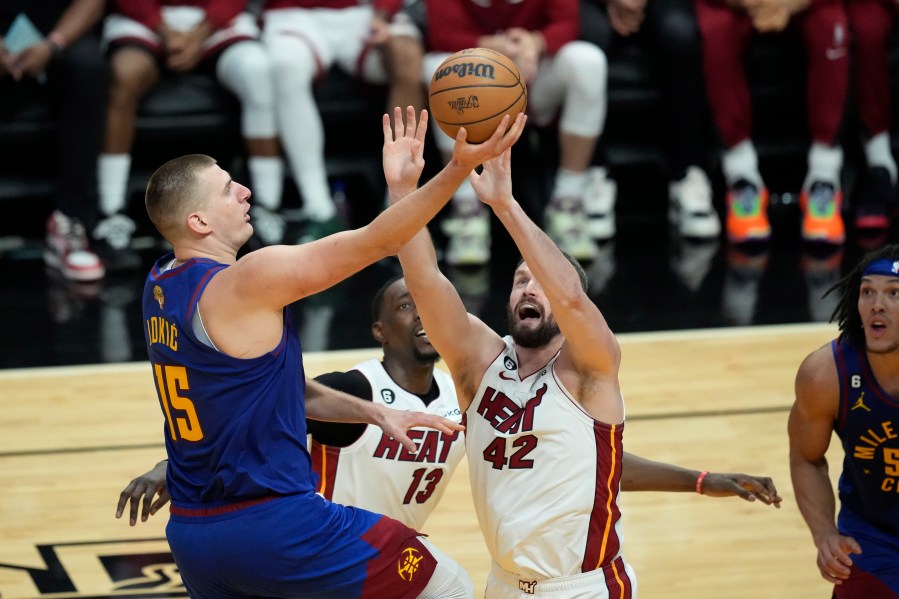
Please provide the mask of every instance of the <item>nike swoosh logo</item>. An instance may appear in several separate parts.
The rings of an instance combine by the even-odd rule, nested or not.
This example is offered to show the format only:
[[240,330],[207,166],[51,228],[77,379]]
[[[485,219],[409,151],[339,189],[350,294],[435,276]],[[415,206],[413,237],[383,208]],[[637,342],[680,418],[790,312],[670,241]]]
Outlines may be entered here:
[[506,371],[502,371],[499,373],[499,377],[504,380],[513,381],[516,379],[508,377],[506,375]]

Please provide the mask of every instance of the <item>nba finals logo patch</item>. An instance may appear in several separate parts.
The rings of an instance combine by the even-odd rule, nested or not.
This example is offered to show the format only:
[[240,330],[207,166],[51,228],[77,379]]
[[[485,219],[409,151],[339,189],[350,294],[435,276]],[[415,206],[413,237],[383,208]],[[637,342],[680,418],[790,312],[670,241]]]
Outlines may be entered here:
[[165,299],[161,287],[159,285],[153,287],[153,295],[155,300],[159,305],[161,310],[163,308]]
[[420,563],[423,557],[419,551],[412,547],[408,547],[403,550],[402,556],[398,563],[398,572],[401,578],[408,582],[412,582],[413,578],[419,569]]
[[471,95],[466,98],[462,97],[452,100],[447,103],[450,108],[460,115],[464,114],[465,110],[470,109],[475,109],[479,107],[478,96],[474,95]]

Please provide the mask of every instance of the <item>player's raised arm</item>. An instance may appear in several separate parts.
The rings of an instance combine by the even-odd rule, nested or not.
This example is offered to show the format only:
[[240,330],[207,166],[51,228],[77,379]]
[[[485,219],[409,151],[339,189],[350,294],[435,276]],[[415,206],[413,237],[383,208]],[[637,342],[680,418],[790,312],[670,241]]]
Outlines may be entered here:
[[[474,393],[483,370],[502,348],[501,338],[474,315],[469,315],[453,284],[440,272],[434,247],[426,227],[399,251],[399,256],[407,286],[414,299],[425,330],[431,342],[446,362],[460,391],[460,407],[465,410]],[[400,200],[411,187],[409,178],[391,175],[384,164],[392,203]],[[463,160],[470,147],[465,141],[466,132],[462,129],[458,134],[452,162]],[[520,114],[507,135],[512,143],[516,140],[526,119]],[[505,127],[510,120],[507,116],[488,143],[503,135]],[[501,153],[508,152],[509,143]]]

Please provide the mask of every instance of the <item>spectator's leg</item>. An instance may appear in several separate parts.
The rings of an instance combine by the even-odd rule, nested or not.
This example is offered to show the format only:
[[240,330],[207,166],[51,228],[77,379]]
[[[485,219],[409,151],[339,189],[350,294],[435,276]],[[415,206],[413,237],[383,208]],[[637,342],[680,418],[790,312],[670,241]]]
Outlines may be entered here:
[[853,202],[853,220],[856,230],[876,238],[885,234],[890,226],[890,215],[896,199],[897,165],[892,152],[890,133],[890,77],[888,59],[890,34],[895,26],[899,6],[889,0],[850,0],[845,4],[854,47],[854,82],[857,104],[862,127],[864,149],[868,168]]
[[669,174],[669,220],[684,237],[715,238],[720,232],[720,221],[712,203],[712,192],[705,166],[708,149],[707,124],[703,117],[707,104],[703,86],[701,41],[692,0],[654,0],[647,5],[647,14],[642,29],[649,36],[663,87],[663,126],[668,142],[666,157]]
[[336,218],[336,208],[330,194],[324,157],[324,128],[313,94],[313,81],[324,66],[320,64],[315,54],[301,36],[284,35],[265,36],[266,45],[272,57],[281,141],[286,153],[291,172],[302,196],[306,214],[312,220],[322,222]]
[[800,205],[803,211],[802,236],[807,241],[841,244],[845,238],[845,229],[842,217],[842,195],[840,179],[843,160],[843,151],[838,138],[844,116],[848,89],[849,65],[849,38],[846,12],[841,0],[821,0],[810,5],[797,19],[807,54],[808,73],[807,90],[807,106],[812,142],[808,157],[808,169],[800,198]]
[[255,233],[266,244],[273,244],[282,242],[285,226],[284,220],[276,212],[281,206],[284,176],[277,135],[274,83],[270,58],[261,43],[254,41],[242,41],[231,45],[223,50],[216,63],[216,76],[223,86],[236,95],[240,101],[242,110],[241,131],[246,144],[248,155],[247,164],[256,202],[252,215]]
[[94,37],[89,36],[77,40],[50,65],[48,80],[57,115],[58,133],[56,163],[57,183],[57,208],[68,216],[79,219],[89,226],[96,216],[98,198],[97,187],[97,163],[103,140],[108,90],[108,80],[106,63],[99,49],[99,41]]
[[113,215],[126,209],[127,182],[130,170],[130,154],[134,139],[138,106],[141,98],[153,88],[159,79],[159,68],[153,55],[147,50],[134,46],[123,46],[113,51],[109,59],[111,78],[103,153],[100,157],[99,174],[100,207],[103,215]]

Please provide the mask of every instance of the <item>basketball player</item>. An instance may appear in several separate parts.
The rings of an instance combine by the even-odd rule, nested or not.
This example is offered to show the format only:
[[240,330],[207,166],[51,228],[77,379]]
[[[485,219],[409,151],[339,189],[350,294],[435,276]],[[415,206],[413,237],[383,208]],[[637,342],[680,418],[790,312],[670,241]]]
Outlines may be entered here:
[[[126,256],[135,225],[127,215],[128,185],[137,111],[140,101],[158,82],[163,71],[204,73],[215,78],[239,99],[242,107],[241,130],[249,156],[247,166],[258,203],[254,210],[257,236],[267,244],[280,242],[285,225],[273,211],[280,207],[283,184],[283,169],[278,141],[271,67],[268,55],[258,40],[259,30],[252,15],[245,12],[246,0],[165,0],[153,2],[142,0],[113,0],[111,13],[104,23],[103,42],[108,48],[111,80],[104,146],[98,165],[101,219],[93,234],[102,243],[99,247],[111,258]],[[138,265],[132,258],[128,264]]]
[[[320,480],[318,489],[327,499],[379,512],[420,530],[439,501],[464,452],[464,433],[442,434],[435,431],[415,431],[420,451],[415,455],[407,453],[375,427],[367,425],[307,420],[307,426],[312,438],[312,465]],[[396,409],[425,411],[453,419],[462,418],[450,376],[433,366],[439,359],[423,328],[415,305],[402,278],[389,279],[376,293],[372,303],[372,334],[383,348],[383,358],[364,361],[346,372],[333,372],[316,377],[317,381],[343,392]],[[741,496],[746,499],[778,504],[780,500],[770,479],[739,474],[701,473],[624,454],[622,490],[693,491],[699,476],[704,478],[699,490],[709,496]],[[167,463],[164,459],[154,469],[132,480],[119,496],[116,517],[120,518],[130,500],[130,525],[136,525],[141,502],[141,520],[145,521],[169,500],[165,480]]]
[[[840,292],[840,301],[832,316],[839,323],[839,338],[807,355],[796,376],[796,398],[789,419],[790,458],[791,474],[797,502],[817,548],[817,565],[824,579],[835,584],[833,597],[840,599],[899,597],[899,433],[896,429],[899,422],[899,246],[891,245],[867,254],[850,274],[832,288]],[[841,507],[835,523],[835,503],[825,455],[834,431],[842,442],[844,457],[838,492]]]
[[[413,530],[385,516],[329,502],[316,493],[306,441],[305,415],[321,420],[375,423],[410,450],[416,447],[405,431],[412,426],[427,426],[448,434],[462,426],[434,415],[385,409],[313,383],[304,384],[300,342],[286,305],[327,288],[373,262],[394,253],[446,203],[459,183],[474,167],[508,150],[521,134],[526,118],[520,114],[513,124],[506,117],[488,142],[471,146],[460,136],[451,162],[417,192],[364,227],[301,246],[269,246],[237,258],[238,251],[250,237],[249,190],[235,181],[208,156],[190,155],[167,162],[149,180],[146,197],[147,214],[175,251],[157,261],[146,280],[143,307],[148,352],[166,422],[167,482],[172,504],[167,530],[168,543],[187,589],[195,597],[293,596],[372,597],[472,597],[471,581],[463,571]],[[404,128],[401,109],[383,117],[385,172],[400,173],[412,166],[420,175],[427,113],[417,122],[410,106]]]
[[[502,337],[468,312],[452,284],[440,271],[428,233],[423,229],[399,253],[406,280],[432,343],[445,360],[456,384],[460,408],[466,416],[466,442],[474,503],[484,539],[493,561],[485,595],[491,599],[550,594],[575,598],[634,597],[637,589],[634,572],[621,556],[620,513],[616,502],[622,475],[622,436],[625,410],[618,380],[620,347],[600,312],[586,293],[586,278],[574,259],[562,253],[553,241],[528,218],[512,196],[510,151],[485,163],[481,174],[469,177],[477,196],[494,211],[524,256],[515,272],[508,308],[511,335]],[[391,201],[404,197],[416,187],[412,179],[387,175]]]

